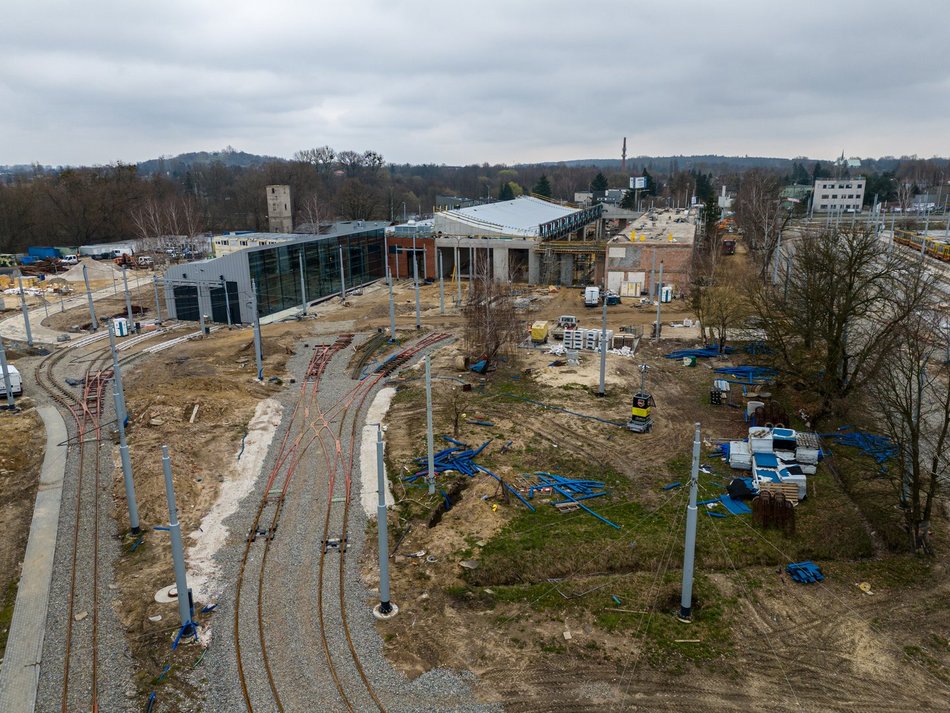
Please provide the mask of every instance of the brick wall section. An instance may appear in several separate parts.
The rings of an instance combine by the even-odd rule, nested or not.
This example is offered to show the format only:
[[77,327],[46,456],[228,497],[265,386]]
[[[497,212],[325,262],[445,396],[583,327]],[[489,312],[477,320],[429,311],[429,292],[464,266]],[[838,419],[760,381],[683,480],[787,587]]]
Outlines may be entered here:
[[[411,252],[392,252],[396,250],[404,250],[411,251],[413,246],[413,239],[409,237],[388,237],[389,252],[388,256],[389,268],[395,278],[402,279],[412,278],[412,264],[410,258]],[[416,237],[415,242],[416,251],[425,251],[425,275],[422,274],[424,265],[420,262],[419,268],[419,279],[437,279],[437,269],[435,241],[434,237]]]

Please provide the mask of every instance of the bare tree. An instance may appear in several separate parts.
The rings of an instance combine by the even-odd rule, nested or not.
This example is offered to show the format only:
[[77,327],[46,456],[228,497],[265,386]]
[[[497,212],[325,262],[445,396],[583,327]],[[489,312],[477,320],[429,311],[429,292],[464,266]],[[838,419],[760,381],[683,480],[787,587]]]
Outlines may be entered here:
[[790,219],[791,212],[783,208],[780,195],[781,189],[781,182],[778,176],[753,169],[742,177],[736,197],[736,219],[750,253],[759,265],[760,275],[764,277],[767,273],[781,233]]
[[499,354],[507,352],[517,340],[521,330],[520,323],[515,310],[511,282],[507,274],[501,281],[492,279],[489,261],[478,256],[475,263],[468,299],[463,308],[463,316],[465,321],[464,340],[469,354],[479,360],[493,361]]
[[930,527],[933,505],[942,485],[950,478],[950,364],[943,361],[943,336],[939,317],[926,310],[914,314],[898,327],[900,339],[886,370],[882,370],[872,384],[872,394],[879,404],[885,432],[897,446],[897,466],[888,469],[887,474],[898,496],[913,550],[933,554],[933,547],[930,540]]
[[294,156],[295,160],[305,163],[308,163],[315,167],[319,173],[325,176],[329,175],[336,160],[336,152],[329,146],[326,145],[321,147],[302,150],[295,153]]
[[301,220],[300,225],[304,232],[319,233],[319,228],[321,219],[324,215],[322,210],[322,206],[317,194],[310,194],[300,205],[299,211]]
[[859,393],[885,368],[901,340],[899,327],[929,301],[933,288],[933,277],[897,252],[882,251],[873,229],[864,224],[804,233],[797,242],[794,256],[776,284],[764,280],[749,291],[750,303],[764,330],[780,367],[786,373],[814,390],[821,399],[821,408],[815,420],[841,408],[852,394]]

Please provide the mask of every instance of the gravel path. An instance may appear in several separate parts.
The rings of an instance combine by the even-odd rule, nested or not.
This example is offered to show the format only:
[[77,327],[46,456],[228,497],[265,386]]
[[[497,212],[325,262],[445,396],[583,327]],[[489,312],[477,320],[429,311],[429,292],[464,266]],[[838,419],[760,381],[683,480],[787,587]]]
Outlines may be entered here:
[[[267,561],[262,597],[265,619],[265,639],[274,683],[286,711],[347,710],[331,677],[321,638],[318,611],[318,579],[326,506],[331,497],[330,537],[347,536],[344,575],[344,598],[351,637],[364,671],[385,708],[392,713],[418,711],[486,711],[499,709],[473,702],[469,676],[442,670],[433,671],[411,682],[388,664],[370,609],[377,602],[361,582],[359,560],[364,543],[367,519],[359,505],[359,443],[350,443],[353,419],[357,419],[356,438],[358,442],[366,409],[373,399],[374,387],[356,415],[357,400],[343,422],[342,451],[348,464],[351,449],[357,449],[353,462],[351,502],[347,532],[342,532],[344,472],[339,466],[332,495],[328,493],[328,476],[323,452],[315,441],[307,450],[292,480]],[[233,643],[233,586],[216,610],[213,638],[201,673],[208,711],[246,711],[239,683]],[[357,671],[345,639],[340,616],[339,582],[340,552],[331,550],[325,559],[323,604],[329,653],[351,705],[358,711],[378,710]],[[260,651],[256,612],[260,564],[265,542],[258,538],[249,557],[241,604],[241,647],[249,691],[256,711],[276,710]],[[229,543],[218,555],[226,581],[235,582],[244,548],[244,535],[249,529],[300,390],[300,383],[289,386],[280,396],[285,417],[277,431],[256,488],[229,522]],[[359,382],[351,380],[344,370],[356,347],[367,335],[358,335],[351,346],[335,355],[321,382],[318,401],[325,410],[340,402]],[[287,366],[292,373],[303,374],[313,352],[314,341],[305,341]],[[323,441],[332,452],[332,438],[324,430]],[[330,343],[333,338],[321,336],[319,343]],[[335,432],[340,426],[339,416],[333,423]]]

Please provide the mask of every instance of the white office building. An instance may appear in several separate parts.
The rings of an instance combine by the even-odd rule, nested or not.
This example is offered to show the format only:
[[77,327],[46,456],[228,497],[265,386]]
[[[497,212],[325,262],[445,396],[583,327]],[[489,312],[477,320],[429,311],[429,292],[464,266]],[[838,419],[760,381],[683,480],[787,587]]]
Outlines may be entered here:
[[860,212],[863,204],[866,180],[863,176],[854,178],[836,179],[817,179],[814,185],[812,201],[812,212]]

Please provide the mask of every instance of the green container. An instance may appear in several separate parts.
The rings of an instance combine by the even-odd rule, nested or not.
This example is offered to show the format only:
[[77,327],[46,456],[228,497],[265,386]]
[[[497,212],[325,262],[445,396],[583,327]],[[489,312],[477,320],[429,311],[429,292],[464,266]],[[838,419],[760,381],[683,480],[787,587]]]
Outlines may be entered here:
[[695,367],[697,363],[697,360],[695,356],[688,356],[683,358],[683,362],[684,366],[691,367]]

